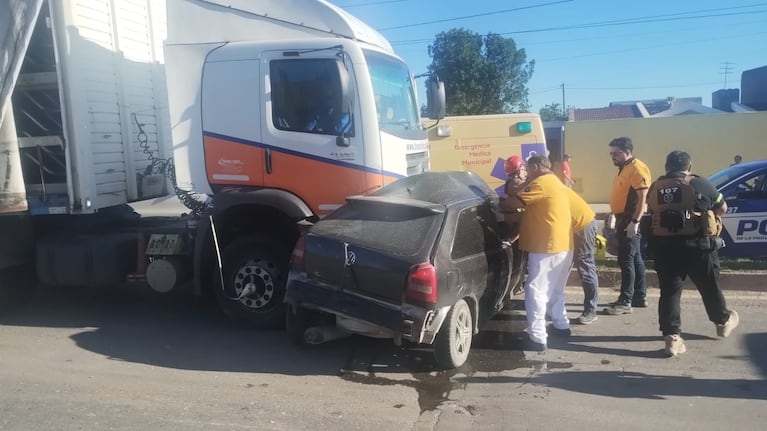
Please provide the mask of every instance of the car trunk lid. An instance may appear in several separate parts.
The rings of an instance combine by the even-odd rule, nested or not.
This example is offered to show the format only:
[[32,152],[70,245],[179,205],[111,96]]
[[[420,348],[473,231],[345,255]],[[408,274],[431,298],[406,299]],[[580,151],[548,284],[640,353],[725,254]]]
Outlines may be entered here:
[[411,268],[415,265],[429,261],[435,238],[442,223],[444,207],[405,199],[387,199],[367,197],[350,198],[347,205],[315,226],[306,237],[304,252],[304,269],[307,276],[345,291],[393,303],[401,302]]

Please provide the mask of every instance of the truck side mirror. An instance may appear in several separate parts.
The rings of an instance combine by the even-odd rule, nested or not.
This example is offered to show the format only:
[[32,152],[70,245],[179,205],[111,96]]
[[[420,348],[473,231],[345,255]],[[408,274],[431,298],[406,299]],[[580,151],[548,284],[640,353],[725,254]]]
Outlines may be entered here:
[[348,136],[352,134],[354,125],[353,123],[351,87],[351,81],[349,72],[346,63],[340,58],[336,63],[339,80],[340,92],[340,110],[335,127],[338,134],[336,141],[337,146],[346,147],[350,146],[350,142]]
[[437,120],[444,118],[446,114],[446,103],[444,82],[436,78],[429,78],[426,83],[427,99],[427,107],[428,119]]

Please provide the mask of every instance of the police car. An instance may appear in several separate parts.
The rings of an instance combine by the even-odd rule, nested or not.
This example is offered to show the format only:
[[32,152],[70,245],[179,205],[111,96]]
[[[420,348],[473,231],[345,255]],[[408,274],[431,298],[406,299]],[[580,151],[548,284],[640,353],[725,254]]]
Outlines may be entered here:
[[727,202],[728,208],[726,213],[723,217],[724,230],[722,236],[725,241],[725,247],[719,250],[719,255],[731,257],[745,257],[750,258],[767,257],[767,159],[758,161],[746,162],[731,166],[711,175],[709,179],[722,194]]

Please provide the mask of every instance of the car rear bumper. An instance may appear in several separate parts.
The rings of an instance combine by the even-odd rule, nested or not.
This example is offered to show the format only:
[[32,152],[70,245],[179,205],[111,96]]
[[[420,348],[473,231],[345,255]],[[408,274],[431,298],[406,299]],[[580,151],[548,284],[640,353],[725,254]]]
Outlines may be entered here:
[[305,308],[314,309],[349,318],[360,320],[391,331],[395,336],[412,342],[430,344],[432,343],[448,312],[450,307],[444,307],[436,309],[427,309],[409,304],[391,304],[372,298],[341,291],[331,286],[324,285],[313,280],[309,280],[305,275],[295,275],[291,273],[285,297],[286,303]]

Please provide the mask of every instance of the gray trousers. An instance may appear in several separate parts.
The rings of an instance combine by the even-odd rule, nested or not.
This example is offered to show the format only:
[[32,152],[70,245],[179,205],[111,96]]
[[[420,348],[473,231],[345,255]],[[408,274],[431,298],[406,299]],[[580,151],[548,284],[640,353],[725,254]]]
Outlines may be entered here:
[[598,291],[599,285],[595,262],[594,254],[595,242],[598,228],[596,219],[594,220],[582,230],[574,234],[574,247],[573,264],[576,268],[581,279],[584,296],[584,312],[596,312],[598,304]]

